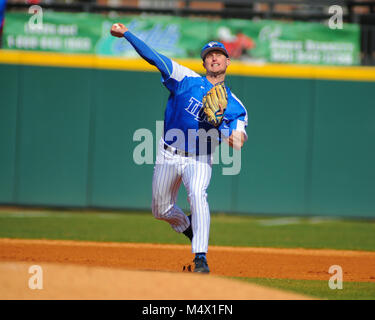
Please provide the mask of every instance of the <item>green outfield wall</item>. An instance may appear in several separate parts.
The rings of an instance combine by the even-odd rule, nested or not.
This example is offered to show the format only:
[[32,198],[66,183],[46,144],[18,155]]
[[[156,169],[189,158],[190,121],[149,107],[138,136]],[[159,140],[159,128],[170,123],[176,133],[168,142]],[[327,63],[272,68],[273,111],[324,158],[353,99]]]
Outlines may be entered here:
[[[138,165],[133,162],[133,149],[140,143],[132,140],[136,129],[146,128],[156,135],[155,120],[162,120],[168,92],[160,83],[160,73],[153,72],[70,67],[40,66],[12,63],[0,63],[0,204],[70,207],[131,208],[150,210],[153,164]],[[222,175],[222,165],[214,165],[212,179],[207,193],[211,211],[222,212],[336,216],[361,217],[375,217],[375,82],[369,81],[250,76],[230,74],[227,79],[228,85],[244,103],[249,113],[248,140],[242,152],[241,173],[233,176]],[[178,201],[182,208],[189,210],[185,189],[181,188]]]

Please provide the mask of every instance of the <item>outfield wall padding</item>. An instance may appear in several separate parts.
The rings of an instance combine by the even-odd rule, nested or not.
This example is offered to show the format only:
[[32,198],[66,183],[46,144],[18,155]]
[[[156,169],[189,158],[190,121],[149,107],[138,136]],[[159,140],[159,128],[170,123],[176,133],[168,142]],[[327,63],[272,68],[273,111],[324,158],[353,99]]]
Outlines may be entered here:
[[[155,120],[162,120],[168,92],[160,83],[160,73],[80,68],[48,67],[0,64],[0,204],[69,207],[131,208],[150,210],[153,164],[139,166],[133,162],[133,151],[138,142],[132,140],[136,129],[144,128],[156,135]],[[375,103],[374,96],[375,82],[259,77],[229,75],[226,82],[247,107],[249,118],[248,139],[242,152],[242,168],[239,175],[224,176],[220,165],[214,165],[211,183],[208,189],[208,198],[211,210],[217,212],[233,212],[247,214],[279,214],[366,217],[375,217]],[[182,187],[177,201],[183,209],[188,210],[186,193]]]

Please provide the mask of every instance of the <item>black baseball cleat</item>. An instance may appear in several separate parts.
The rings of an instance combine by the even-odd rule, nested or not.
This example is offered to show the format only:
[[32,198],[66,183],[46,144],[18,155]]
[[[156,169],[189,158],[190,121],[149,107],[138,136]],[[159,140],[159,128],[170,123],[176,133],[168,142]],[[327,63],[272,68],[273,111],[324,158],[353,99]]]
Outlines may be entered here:
[[194,272],[197,273],[209,273],[210,271],[208,266],[207,261],[205,257],[197,257],[193,260],[195,264]]
[[193,235],[191,223],[191,215],[188,216],[188,217],[190,221],[190,224],[188,228],[184,231],[183,232],[184,235],[189,238],[190,241],[192,241]]

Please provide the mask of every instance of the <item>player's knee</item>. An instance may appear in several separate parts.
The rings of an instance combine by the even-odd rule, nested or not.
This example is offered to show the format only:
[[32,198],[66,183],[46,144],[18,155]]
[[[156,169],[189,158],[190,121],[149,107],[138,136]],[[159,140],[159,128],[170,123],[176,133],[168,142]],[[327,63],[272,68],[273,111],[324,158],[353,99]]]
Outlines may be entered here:
[[152,206],[152,210],[153,216],[157,219],[161,219],[161,215],[162,217],[161,212],[162,212],[158,206]]
[[168,205],[164,205],[155,200],[153,200],[152,205],[152,211],[153,215],[156,219],[163,220],[168,216],[170,209]]
[[198,189],[190,192],[188,196],[189,201],[203,200],[205,201],[207,197],[207,193],[203,190]]

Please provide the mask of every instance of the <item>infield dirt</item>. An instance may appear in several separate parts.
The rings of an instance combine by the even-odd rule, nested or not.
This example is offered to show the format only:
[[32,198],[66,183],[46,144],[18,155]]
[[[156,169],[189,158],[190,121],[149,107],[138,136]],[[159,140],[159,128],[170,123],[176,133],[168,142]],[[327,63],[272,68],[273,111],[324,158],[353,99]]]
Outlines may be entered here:
[[[190,246],[180,245],[147,244],[133,243],[110,243],[77,241],[0,239],[0,299],[237,299],[304,299],[308,297],[223,278],[219,276],[287,279],[328,280],[332,276],[328,271],[331,265],[338,265],[342,267],[344,281],[375,282],[375,252],[330,250],[254,248],[210,246],[207,256],[212,273],[208,276],[182,272],[183,266],[192,265],[193,255],[190,251]],[[27,272],[27,268],[35,264],[41,265],[45,276],[46,290],[31,290],[27,288],[27,279],[32,276]]]

